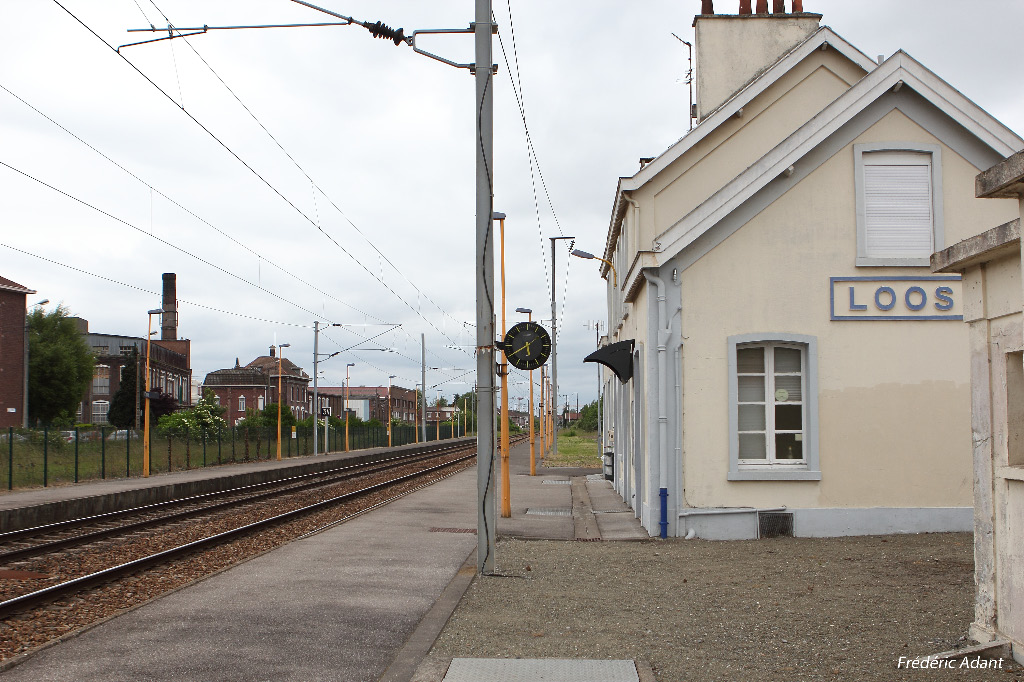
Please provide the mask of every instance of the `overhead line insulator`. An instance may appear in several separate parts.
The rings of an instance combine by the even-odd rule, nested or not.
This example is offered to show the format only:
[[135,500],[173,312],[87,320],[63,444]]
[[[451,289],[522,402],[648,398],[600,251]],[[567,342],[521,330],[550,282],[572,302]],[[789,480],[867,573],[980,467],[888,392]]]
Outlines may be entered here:
[[389,27],[379,20],[375,23],[371,24],[363,24],[371,33],[376,38],[391,39],[396,46],[406,41],[403,28],[393,29]]

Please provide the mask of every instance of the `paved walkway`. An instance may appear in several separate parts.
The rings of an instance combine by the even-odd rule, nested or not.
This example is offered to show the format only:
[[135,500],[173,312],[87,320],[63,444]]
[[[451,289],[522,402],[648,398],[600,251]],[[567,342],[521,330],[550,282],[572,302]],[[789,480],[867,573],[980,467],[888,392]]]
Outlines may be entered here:
[[[475,561],[476,527],[476,470],[470,469],[330,530],[290,544],[110,620],[60,644],[44,649],[2,674],[4,682],[56,680],[191,680],[338,680],[348,682],[410,679],[474,575]],[[569,479],[575,471],[538,469],[538,476],[528,476],[529,445],[514,448],[511,471],[513,517],[499,521],[499,534],[556,539],[595,537],[602,532],[647,537],[629,512],[607,510],[609,485],[602,480]],[[537,509],[559,509],[566,514],[536,514]]]

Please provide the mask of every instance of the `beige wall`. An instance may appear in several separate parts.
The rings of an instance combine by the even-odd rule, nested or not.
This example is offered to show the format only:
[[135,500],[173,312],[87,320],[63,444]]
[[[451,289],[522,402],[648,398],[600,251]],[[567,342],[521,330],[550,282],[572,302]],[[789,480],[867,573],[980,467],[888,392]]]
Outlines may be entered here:
[[[683,442],[686,502],[691,506],[886,507],[944,507],[971,506],[970,397],[967,329],[957,321],[830,322],[829,283],[830,276],[931,276],[928,267],[855,267],[856,231],[853,148],[851,143],[682,274],[683,395]],[[727,336],[759,332],[782,332],[817,336],[819,356],[819,445],[822,481],[727,481],[729,454]],[[1012,218],[1018,202],[974,199],[973,179],[978,170],[947,147],[942,148],[946,243],[951,243],[977,232],[977,225],[993,226]],[[856,142],[900,141],[939,144],[939,140],[896,110],[867,130]],[[956,298],[962,297],[959,286],[953,283]]]

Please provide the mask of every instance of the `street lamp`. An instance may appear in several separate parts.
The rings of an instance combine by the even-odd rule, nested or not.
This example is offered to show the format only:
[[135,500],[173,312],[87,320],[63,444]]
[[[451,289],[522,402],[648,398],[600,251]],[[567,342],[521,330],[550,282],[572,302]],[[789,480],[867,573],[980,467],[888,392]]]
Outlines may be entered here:
[[[501,381],[501,400],[500,425],[501,429],[500,454],[502,476],[501,483],[501,514],[503,518],[511,518],[510,485],[510,452],[508,398],[507,394],[508,382],[508,365],[505,350],[501,350],[501,362],[499,366],[499,373]],[[492,216],[493,220],[499,221],[500,229],[500,249],[501,299],[501,337],[503,340],[506,333],[505,300],[506,296],[505,285],[505,254],[504,225],[506,214],[495,211]]]
[[286,343],[277,345],[278,365],[278,393],[277,397],[278,406],[277,429],[277,443],[276,460],[281,461],[281,429],[282,407],[282,361],[283,355],[281,349],[291,346]]
[[[530,393],[529,402],[529,414],[530,458],[530,475],[535,477],[536,473],[535,454],[534,411],[533,371],[534,370],[530,370],[529,375]],[[516,312],[528,315],[528,321],[532,321],[532,308],[517,307]]]
[[143,477],[148,477],[150,473],[150,399],[151,401],[150,369],[152,326],[152,315],[162,315],[163,311],[162,309],[147,310],[148,320],[148,327],[146,353],[145,406],[144,411],[143,458]]
[[[28,399],[29,391],[29,337],[28,314],[26,314],[26,322],[24,330],[24,375],[23,380],[24,384],[23,399],[23,414],[22,418],[23,424],[23,428],[27,429],[29,426],[28,416],[29,410],[29,403]],[[45,299],[32,305],[30,308],[38,307],[49,303],[49,299]]]
[[577,249],[571,251],[571,255],[584,259],[595,259],[603,262],[609,265],[613,272],[613,286],[617,287],[617,272],[612,262],[596,256],[590,253]]
[[343,410],[345,414],[345,451],[349,452],[349,416],[347,407],[347,403],[349,399],[350,369],[357,363],[347,363],[346,370],[346,380],[345,395],[343,403]]
[[388,396],[387,395],[388,407],[387,413],[388,425],[388,438],[389,448],[392,447],[392,417],[391,394],[392,385],[391,380],[397,377],[395,375],[389,375]]

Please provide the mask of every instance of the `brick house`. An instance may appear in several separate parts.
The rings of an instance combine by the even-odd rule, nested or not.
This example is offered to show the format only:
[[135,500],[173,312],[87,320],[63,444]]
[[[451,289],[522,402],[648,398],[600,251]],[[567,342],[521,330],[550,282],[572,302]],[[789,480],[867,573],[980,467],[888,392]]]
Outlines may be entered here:
[[26,333],[26,296],[37,292],[0,276],[0,427],[5,428],[26,426],[26,416],[24,412],[25,399]]
[[[271,345],[268,356],[259,356],[243,367],[236,358],[235,368],[217,370],[208,374],[203,383],[203,388],[211,388],[219,405],[227,408],[224,418],[231,424],[235,424],[244,417],[248,409],[262,410],[266,405],[277,402],[279,364],[275,347]],[[282,407],[291,410],[296,419],[305,419],[311,412],[311,393],[308,389],[310,378],[302,369],[283,356],[280,360],[280,376],[281,390],[284,397]]]

